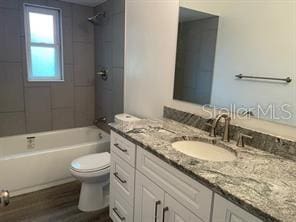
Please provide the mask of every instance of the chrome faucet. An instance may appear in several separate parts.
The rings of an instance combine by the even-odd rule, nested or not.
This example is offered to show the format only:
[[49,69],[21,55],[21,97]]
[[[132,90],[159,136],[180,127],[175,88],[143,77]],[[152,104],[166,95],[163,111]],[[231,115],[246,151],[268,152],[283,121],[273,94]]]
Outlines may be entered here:
[[211,128],[209,136],[214,137],[216,137],[216,129],[218,124],[220,120],[220,119],[224,118],[225,122],[224,128],[224,132],[222,138],[223,141],[228,142],[229,142],[229,127],[231,118],[226,114],[220,114],[216,116],[216,117],[211,124],[208,124]]
[[245,147],[245,139],[253,139],[253,137],[242,133],[239,133],[238,139],[237,142],[237,146],[240,147]]

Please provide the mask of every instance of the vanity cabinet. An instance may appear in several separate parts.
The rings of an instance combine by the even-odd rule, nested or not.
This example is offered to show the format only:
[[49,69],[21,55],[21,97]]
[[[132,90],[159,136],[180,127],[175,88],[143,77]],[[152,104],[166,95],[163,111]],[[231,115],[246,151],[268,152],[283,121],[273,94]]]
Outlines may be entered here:
[[136,195],[135,202],[134,221],[145,222],[204,222],[192,213],[167,193],[141,173],[137,171],[136,174],[136,182],[135,191]]
[[213,217],[212,221],[215,222],[262,222],[261,220],[242,209],[236,205],[225,199],[219,195],[215,193],[214,200]]
[[110,206],[109,214],[113,222],[134,222],[134,212],[135,172],[135,158],[136,146],[132,143],[119,135],[111,131],[111,142],[110,146],[111,156],[110,181],[110,200],[109,202]]
[[[213,192],[209,189],[186,175],[180,171],[161,160],[154,155],[138,146],[137,151],[136,165],[137,171],[141,172],[144,175],[160,187],[167,193],[176,199],[181,204],[185,207],[192,212],[204,222],[210,222],[210,217],[211,209]],[[197,219],[196,222],[200,222]],[[138,180],[136,177],[136,181]]]
[[110,182],[113,190],[114,191],[120,194],[121,194],[128,203],[132,205],[133,204],[134,196],[134,189],[135,173],[135,169],[129,165],[129,164],[124,161],[120,159],[120,157],[115,154],[112,154],[111,157]]
[[132,222],[133,220],[133,205],[128,204],[128,202],[117,192],[110,187],[110,197],[109,206],[110,208],[109,215],[113,222]]
[[183,173],[144,149],[132,143],[118,134],[111,132],[111,161],[110,184],[110,217],[115,222],[263,222],[234,204],[215,194],[208,188]]
[[169,194],[165,193],[165,201],[164,206],[165,206],[163,214],[163,221],[166,222],[203,222],[200,218],[195,215],[190,211],[182,205],[172,197]]
[[139,172],[137,170],[136,174],[135,199],[135,210],[134,221],[145,222],[162,222],[162,215],[164,204],[164,191],[150,180]]
[[120,158],[133,167],[135,166],[135,159],[136,145],[129,141],[123,137],[112,131],[111,132],[111,144],[110,142],[111,150],[111,154],[115,154],[119,156]]

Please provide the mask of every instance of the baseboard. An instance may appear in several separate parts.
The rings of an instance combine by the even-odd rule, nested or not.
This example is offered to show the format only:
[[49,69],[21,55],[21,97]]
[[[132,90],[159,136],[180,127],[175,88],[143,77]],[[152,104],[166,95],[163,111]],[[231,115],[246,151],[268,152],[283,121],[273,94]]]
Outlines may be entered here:
[[73,178],[69,178],[65,179],[52,182],[45,184],[39,185],[32,187],[26,188],[19,190],[11,192],[10,195],[12,197],[37,191],[45,189],[56,186],[71,182],[75,181],[77,179]]

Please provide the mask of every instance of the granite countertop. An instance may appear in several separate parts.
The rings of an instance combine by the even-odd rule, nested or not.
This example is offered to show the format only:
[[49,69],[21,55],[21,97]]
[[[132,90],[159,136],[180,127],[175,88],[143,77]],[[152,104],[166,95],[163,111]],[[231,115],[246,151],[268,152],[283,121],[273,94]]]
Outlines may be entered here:
[[157,156],[163,160],[214,191],[264,221],[275,221],[296,222],[296,162],[276,155],[247,146],[243,148],[237,147],[235,141],[223,142],[218,138],[214,139],[217,145],[232,149],[237,155],[237,159],[229,162],[217,162],[205,161],[194,158],[177,151],[171,145],[171,143],[179,140],[193,139],[211,142],[213,143],[213,138],[209,137],[207,132],[180,123],[169,119],[155,120],[144,119],[132,124],[110,124],[111,129],[138,145]]

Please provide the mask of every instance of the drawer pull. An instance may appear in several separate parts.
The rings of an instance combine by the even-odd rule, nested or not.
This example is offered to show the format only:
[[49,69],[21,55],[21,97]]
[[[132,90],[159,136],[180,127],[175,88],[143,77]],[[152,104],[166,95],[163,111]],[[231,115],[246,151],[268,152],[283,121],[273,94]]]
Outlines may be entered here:
[[120,182],[124,184],[124,183],[128,182],[127,181],[120,178],[117,172],[113,173],[113,174]]
[[163,221],[161,222],[165,222],[165,218],[166,212],[170,211],[169,210],[169,209],[170,208],[166,207],[164,208],[163,209]]
[[127,152],[127,149],[124,149],[120,147],[118,143],[115,143],[114,146],[119,149],[119,150],[123,152]]
[[157,222],[157,221],[158,211],[157,213],[158,209],[158,205],[162,204],[161,203],[161,201],[156,201],[155,204],[155,222]]
[[118,217],[121,221],[125,221],[125,217],[122,217],[119,213],[117,208],[114,208],[112,209],[113,211]]

